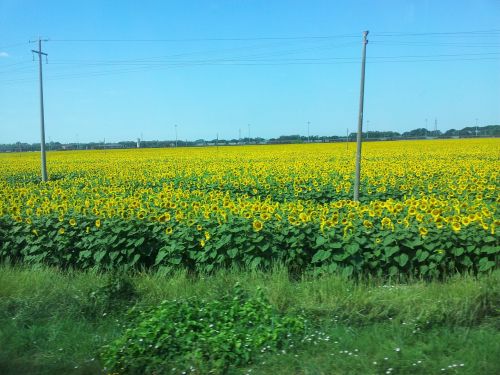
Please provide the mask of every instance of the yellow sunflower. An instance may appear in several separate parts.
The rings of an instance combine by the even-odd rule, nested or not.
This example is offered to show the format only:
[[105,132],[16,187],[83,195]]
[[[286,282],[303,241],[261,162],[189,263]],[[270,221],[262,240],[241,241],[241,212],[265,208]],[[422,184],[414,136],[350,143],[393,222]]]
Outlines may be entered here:
[[254,220],[253,225],[253,229],[257,232],[259,232],[263,227],[263,223],[259,220]]

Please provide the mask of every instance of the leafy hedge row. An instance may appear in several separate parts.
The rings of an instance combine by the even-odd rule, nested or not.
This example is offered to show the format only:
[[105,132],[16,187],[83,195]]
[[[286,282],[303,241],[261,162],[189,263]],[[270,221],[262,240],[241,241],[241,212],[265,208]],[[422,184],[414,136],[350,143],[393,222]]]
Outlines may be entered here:
[[252,226],[252,222],[242,218],[233,218],[230,223],[219,224],[208,221],[199,227],[180,222],[171,227],[165,223],[136,220],[126,221],[120,218],[101,219],[97,217],[77,216],[71,224],[59,221],[57,217],[41,216],[30,222],[17,222],[7,217],[0,218],[0,262],[22,263],[41,263],[62,267],[113,269],[119,267],[169,268],[182,267],[196,271],[209,272],[213,269],[235,265],[252,268],[269,267],[275,261],[285,262],[290,269],[300,272],[313,267],[317,272],[337,272],[341,270],[346,275],[364,273],[383,275],[394,275],[402,273],[420,276],[437,276],[444,273],[463,272],[485,272],[497,267],[500,251],[498,234],[491,234],[476,226],[463,227],[461,231],[455,232],[450,229],[430,229],[425,237],[421,236],[417,227],[410,227],[393,231],[369,230],[358,224],[346,232],[341,228],[320,230],[317,225],[309,223],[296,226],[284,221],[279,223],[267,223],[259,230]]

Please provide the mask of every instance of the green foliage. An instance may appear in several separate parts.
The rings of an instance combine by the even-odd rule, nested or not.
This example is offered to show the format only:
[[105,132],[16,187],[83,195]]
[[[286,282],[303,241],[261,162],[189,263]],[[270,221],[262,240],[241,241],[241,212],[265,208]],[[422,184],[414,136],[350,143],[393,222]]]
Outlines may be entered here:
[[175,368],[180,371],[187,371],[195,369],[199,373],[217,372],[224,373],[230,365],[235,366],[252,363],[257,354],[288,349],[294,340],[302,338],[305,332],[305,322],[303,318],[279,314],[265,298],[259,289],[256,297],[249,297],[237,283],[233,292],[217,300],[209,301],[193,298],[189,299],[165,301],[153,309],[138,312],[133,310],[131,323],[122,336],[104,348],[101,356],[106,370],[115,373],[133,373],[150,374],[171,372]]
[[480,273],[489,272],[498,266],[500,251],[500,239],[498,234],[485,235],[485,231],[476,226],[463,227],[461,231],[429,229],[427,235],[422,237],[415,226],[396,231],[381,231],[376,227],[368,230],[359,222],[355,222],[353,227],[343,233],[339,230],[318,228],[312,223],[293,225],[287,222],[269,222],[259,231],[255,231],[249,221],[236,217],[230,222],[220,224],[209,219],[201,223],[203,230],[198,230],[195,225],[179,222],[171,233],[166,233],[164,223],[116,218],[103,220],[99,228],[94,224],[99,217],[75,216],[77,225],[72,226],[58,220],[56,216],[35,217],[31,223],[21,222],[0,218],[0,262],[42,264],[67,268],[111,270],[115,269],[148,268],[168,270],[182,268],[203,273],[234,266],[256,269],[268,269],[276,262],[284,262],[292,272],[301,273],[312,268],[317,273],[342,272],[347,275],[371,274],[381,276],[411,275],[421,277],[432,277],[465,272]]

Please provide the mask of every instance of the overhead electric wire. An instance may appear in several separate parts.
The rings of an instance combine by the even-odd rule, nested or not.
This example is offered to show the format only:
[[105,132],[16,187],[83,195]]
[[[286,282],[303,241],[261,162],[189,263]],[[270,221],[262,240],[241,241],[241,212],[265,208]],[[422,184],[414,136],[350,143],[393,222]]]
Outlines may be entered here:
[[212,41],[245,41],[268,40],[306,40],[325,39],[348,38],[358,38],[359,34],[344,34],[340,35],[318,36],[274,37],[267,36],[265,37],[245,37],[223,38],[177,38],[155,39],[50,39],[51,42],[87,42],[96,43],[100,42],[109,43],[144,43],[167,42],[189,42]]
[[[139,65],[165,63],[203,62],[232,61],[242,61],[246,60],[257,61],[262,61],[269,60],[268,57],[278,56],[284,56],[310,50],[314,50],[318,48],[312,48],[314,49],[301,50],[283,51],[271,53],[254,54],[232,57],[217,57],[205,59],[184,60],[157,58],[159,57],[125,60],[57,60],[51,64],[66,65]],[[356,57],[340,57],[338,59],[359,59]],[[307,60],[307,58],[291,58],[287,60]],[[322,58],[308,58],[313,60],[328,59],[326,56]],[[331,59],[336,59],[334,56]],[[273,59],[277,61],[278,59]]]
[[[122,38],[110,39],[98,39],[94,38],[82,39],[50,39],[51,42],[90,42],[119,43],[145,43],[164,42],[219,41],[244,41],[267,40],[302,40],[325,39],[350,38],[361,38],[360,34],[356,33],[348,34],[303,36],[273,36],[251,37],[223,37],[201,38],[168,38],[146,39],[130,39]],[[482,37],[494,34],[500,34],[500,29],[492,29],[488,30],[461,31],[439,32],[409,32],[379,31],[372,32],[370,35],[391,37],[394,36],[417,37],[423,36],[432,37],[440,36],[447,37]]]
[[388,35],[396,35],[413,36],[444,35],[442,36],[457,35],[474,35],[478,34],[482,35],[485,34],[489,34],[500,33],[500,29],[487,29],[485,30],[478,30],[456,31],[441,31],[419,32],[397,31],[376,31],[372,34],[383,35],[381,34]]
[[[129,73],[157,69],[166,69],[187,67],[206,66],[264,66],[319,65],[355,64],[359,64],[359,61],[337,61],[333,62],[321,61],[316,62],[306,61],[292,61],[288,62],[232,62],[192,63],[186,63],[168,64],[153,66],[147,66],[98,71],[83,73],[78,72],[72,73],[65,73],[53,75],[46,74],[46,80],[53,80],[79,78],[84,78],[96,76],[105,76],[113,74]],[[439,62],[462,61],[500,61],[500,57],[477,57],[475,58],[427,59],[390,60],[383,60],[366,62],[370,64],[385,63],[404,63],[427,62]],[[29,82],[33,79],[22,79],[16,80],[5,80],[3,83]]]
[[[281,46],[286,48],[292,46],[286,46],[291,42],[285,42],[261,43],[243,47],[222,48],[198,51],[192,51],[163,56],[159,56],[142,58],[113,60],[59,60],[56,62],[51,61],[51,64],[55,64],[78,63],[88,65],[103,65],[107,64],[112,65],[125,65],[122,63],[137,62],[142,63],[143,61],[155,59],[175,58],[210,53],[226,54],[228,53],[242,50],[247,51],[255,50],[255,53],[246,54],[245,57],[261,57],[281,55],[295,54],[313,51],[314,50],[326,50],[356,43],[354,42],[344,42],[339,44],[329,43],[329,46],[324,47],[325,41],[309,41],[308,43],[318,44],[311,47],[302,47],[290,50],[277,50],[266,51],[265,49]],[[9,72],[1,69],[0,74]],[[20,64],[30,64],[27,62],[23,62]],[[222,58],[215,58],[216,60],[220,60]],[[260,52],[257,50],[264,50],[264,51]],[[10,64],[9,66],[18,64]],[[0,64],[0,70],[2,67]],[[211,61],[215,59],[210,59]],[[298,42],[302,43],[303,41]]]
[[[89,61],[91,60],[67,60],[52,62],[51,65],[88,65],[92,66],[107,65],[140,65],[177,63],[230,62],[239,61],[266,62],[270,61],[275,62],[286,61],[318,61],[341,60],[359,60],[359,56],[347,57],[329,57],[307,58],[300,58],[268,59],[263,58],[259,59],[249,59],[245,56],[242,57],[222,58],[191,60],[160,60],[156,58],[147,59],[115,60]],[[420,55],[400,55],[378,56],[370,56],[370,59],[383,59],[420,58],[451,57],[483,56],[492,55],[500,55],[500,52],[487,52],[483,53],[444,54]]]
[[[136,59],[105,60],[58,60],[58,63],[62,64],[65,63],[80,63],[84,64],[88,63],[93,64],[97,64],[101,63],[106,64],[118,64],[130,62],[136,62],[138,63],[152,61],[163,61],[160,59],[182,56],[186,54],[177,54],[178,55],[148,57]],[[239,56],[235,58],[257,57],[261,57],[285,55],[297,54],[310,51],[319,50],[324,51],[330,49],[330,48],[323,46],[317,46],[315,47],[303,48],[299,49],[280,51],[266,52],[247,54],[243,56]],[[226,59],[223,57],[219,58],[212,58],[217,60],[220,59]],[[171,60],[174,61],[179,61],[177,60]]]
[[[192,51],[165,56],[150,57],[125,60],[67,60],[51,61],[51,64],[62,65],[62,66],[70,64],[83,65],[141,65],[150,64],[155,61],[163,62],[159,60],[168,57],[180,57],[200,54],[201,53],[212,52],[225,54],[227,52],[232,52],[242,50],[247,51],[265,49],[272,47],[279,46],[287,47],[287,41],[283,46],[283,42],[279,43],[273,43],[255,44],[251,46],[234,48],[215,49],[200,51]],[[343,43],[325,47],[325,41],[312,41],[315,45],[311,47],[302,47],[294,49],[265,51],[247,54],[237,58],[263,57],[282,56],[292,54],[296,54],[318,50],[325,50],[351,44],[352,42]],[[228,60],[224,57],[222,58],[218,57],[216,58],[206,59],[202,60],[212,64],[215,62]],[[182,60],[180,64],[186,64]],[[196,64],[200,61],[196,59]],[[192,64],[192,61],[187,62]],[[9,73],[4,71],[2,73]]]
[[[55,60],[49,65],[57,65],[59,70],[56,74],[48,70],[46,76],[48,80],[100,76],[157,69],[208,66],[262,66],[359,64],[359,56],[350,57],[332,56],[302,57],[307,53],[314,51],[326,51],[359,44],[356,40],[345,41],[345,38],[360,38],[359,34],[341,34],[343,35],[262,37],[246,38],[214,38],[126,39],[51,39],[50,42],[68,42],[143,43],[228,41],[274,41],[270,43],[258,44],[201,51],[189,51],[163,56],[128,59],[96,60]],[[498,47],[500,51],[500,42],[485,42],[484,39],[476,43],[466,39],[472,37],[500,37],[500,30],[482,30],[478,31],[464,31],[417,33],[397,32],[376,32],[371,34],[374,38],[370,39],[370,43],[383,46],[397,45],[411,47],[445,46],[450,47]],[[403,63],[464,61],[497,61],[500,52],[484,52],[482,53],[416,54],[385,56],[370,56],[367,64],[388,63]],[[16,76],[2,82],[32,81],[32,78],[20,78],[19,75],[31,73],[26,61],[2,66],[0,63],[0,75],[17,72]],[[205,55],[208,54],[223,55],[197,59],[195,55]],[[247,52],[239,56],[230,56],[229,54],[243,50]],[[448,36],[452,37],[452,41],[443,41],[438,38]],[[424,41],[417,37],[425,37]],[[195,56],[191,59],[185,58]]]
[[[85,63],[71,62],[52,62],[51,65],[59,65],[63,68],[68,69],[73,69],[72,72],[59,72],[54,75],[48,71],[46,74],[47,79],[62,78],[68,78],[110,74],[148,70],[154,68],[165,68],[199,66],[249,66],[304,65],[329,65],[347,63],[359,63],[359,57],[336,57],[304,58],[253,59],[242,57],[188,60],[154,60],[148,61],[145,59],[139,62],[135,60],[128,61],[124,60],[112,63],[108,62]],[[482,61],[495,60],[500,53],[490,53],[450,54],[418,55],[380,56],[372,56],[368,63],[425,62],[436,61]],[[85,72],[80,70],[95,67],[102,67],[107,70],[93,70]],[[31,67],[24,67],[24,74],[32,74]],[[19,79],[13,78],[6,81],[18,81]],[[118,69],[110,69],[115,66]],[[73,71],[76,67],[77,71]]]
[[469,42],[465,43],[443,42],[426,42],[414,41],[416,42],[408,41],[389,41],[373,39],[369,41],[372,44],[394,46],[398,46],[421,47],[419,46],[430,47],[444,46],[455,47],[493,47],[500,48],[500,41],[497,43],[471,43]]
[[[232,58],[206,59],[192,60],[154,61],[111,63],[89,63],[85,64],[77,63],[62,63],[54,62],[49,65],[65,65],[69,67],[75,66],[84,68],[88,66],[101,66],[105,67],[112,66],[136,66],[132,69],[140,68],[163,67],[188,66],[194,66],[235,65],[259,65],[322,64],[353,63],[359,63],[359,57],[323,57],[321,58],[264,59]],[[368,63],[412,62],[429,61],[470,61],[495,60],[500,58],[499,53],[478,53],[476,54],[449,54],[427,55],[411,55],[389,56],[373,56]],[[50,78],[50,72],[48,72],[48,78]]]
[[435,37],[433,36],[454,37],[473,37],[480,36],[482,37],[487,36],[491,36],[492,34],[496,34],[500,35],[500,29],[492,29],[488,30],[464,31],[438,32],[393,32],[389,31],[385,32],[372,32],[372,35],[391,36],[419,37],[420,36],[428,36]]
[[[152,43],[179,42],[232,41],[247,41],[270,40],[277,40],[281,41],[288,40],[294,41],[303,40],[323,40],[347,38],[361,38],[360,33],[352,33],[348,34],[319,35],[305,36],[272,36],[250,37],[229,37],[185,38],[165,38],[137,39],[125,38],[103,39],[95,38],[67,39],[49,38],[47,42],[82,43]],[[500,29],[490,29],[488,30],[458,31],[440,32],[409,32],[387,31],[372,31],[370,36],[395,37],[457,37],[461,38],[476,37],[500,37]],[[29,42],[24,42],[1,46],[0,49],[11,48],[25,45]]]

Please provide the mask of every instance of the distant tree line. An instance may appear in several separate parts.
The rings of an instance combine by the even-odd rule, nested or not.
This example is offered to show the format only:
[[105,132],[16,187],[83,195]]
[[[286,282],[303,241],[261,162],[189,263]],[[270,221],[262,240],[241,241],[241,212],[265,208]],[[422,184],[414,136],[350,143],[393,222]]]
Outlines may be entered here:
[[[46,143],[46,150],[50,151],[55,150],[63,151],[64,150],[107,149],[136,148],[157,148],[180,147],[213,146],[240,145],[306,143],[320,143],[350,141],[355,141],[357,136],[357,132],[353,132],[346,136],[321,136],[313,135],[308,137],[301,135],[283,135],[276,138],[265,139],[260,137],[235,139],[226,140],[222,139],[215,139],[209,140],[199,139],[194,141],[180,140],[170,140],[162,141],[158,140],[142,141],[123,141],[115,143],[96,142],[84,143],[71,143],[63,144],[59,142],[50,142]],[[392,131],[370,131],[361,133],[363,141],[438,138],[458,138],[485,137],[500,137],[500,125],[489,125],[480,127],[471,126],[458,130],[454,129],[450,129],[445,132],[441,132],[440,130],[430,131],[424,128],[419,128],[406,132],[400,133]],[[15,152],[40,151],[40,143],[29,144],[29,143],[18,142],[13,144],[0,144],[0,152]]]

